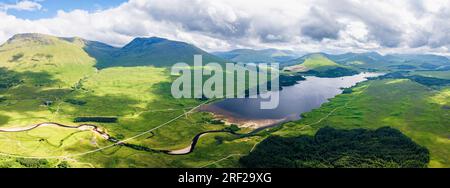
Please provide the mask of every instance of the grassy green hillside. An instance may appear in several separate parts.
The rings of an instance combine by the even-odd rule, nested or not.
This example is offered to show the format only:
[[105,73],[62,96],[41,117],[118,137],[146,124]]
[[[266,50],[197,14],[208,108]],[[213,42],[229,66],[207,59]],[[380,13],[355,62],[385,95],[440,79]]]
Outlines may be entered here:
[[148,66],[169,67],[179,62],[184,62],[192,65],[194,55],[202,55],[204,64],[211,62],[223,63],[225,60],[210,54],[190,44],[182,42],[168,40],[161,38],[153,37],[149,38],[137,38],[130,42],[130,43],[119,49],[110,49],[109,56],[101,51],[91,47],[86,50],[99,60],[96,66],[100,68],[119,66]]
[[320,77],[336,77],[353,75],[358,73],[358,71],[354,70],[350,67],[338,64],[329,59],[323,54],[312,54],[305,56],[296,60],[294,60],[289,64],[293,64],[292,62],[299,62],[295,65],[282,68],[285,72],[294,73],[298,73],[308,75],[312,75]]
[[6,43],[0,47],[0,68],[2,73],[2,77],[10,77],[19,80],[16,84],[0,89],[0,94],[3,98],[0,108],[1,113],[3,117],[0,125],[5,126],[20,126],[33,124],[41,121],[56,120],[60,117],[54,115],[58,101],[61,101],[64,96],[70,94],[82,81],[96,72],[94,67],[95,61],[83,50],[81,45],[50,36],[38,34],[23,34],[15,36]]
[[301,64],[301,65],[305,66],[308,70],[316,70],[318,71],[332,68],[333,67],[339,67],[340,65],[334,62],[322,55],[317,54],[313,54],[315,55],[312,55]]
[[[0,66],[22,74],[29,74],[28,79],[40,84],[45,84],[57,87],[73,86],[75,84],[84,77],[94,73],[95,71],[95,59],[91,58],[82,48],[84,47],[79,43],[73,43],[69,41],[62,40],[56,37],[39,34],[21,34],[13,37],[0,47]],[[56,80],[51,83],[51,79]]]

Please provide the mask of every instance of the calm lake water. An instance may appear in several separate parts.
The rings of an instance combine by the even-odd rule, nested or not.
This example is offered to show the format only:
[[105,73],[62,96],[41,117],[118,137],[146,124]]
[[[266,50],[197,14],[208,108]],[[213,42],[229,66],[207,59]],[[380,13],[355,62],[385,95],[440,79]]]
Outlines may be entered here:
[[275,109],[260,109],[260,102],[264,100],[260,98],[252,99],[248,98],[242,99],[227,99],[211,104],[205,106],[201,110],[212,112],[220,119],[224,119],[230,123],[234,123],[242,125],[248,124],[246,125],[249,127],[257,128],[294,120],[300,119],[300,114],[320,107],[321,105],[337,95],[342,93],[342,88],[348,88],[353,86],[360,82],[367,80],[366,78],[379,76],[379,73],[361,73],[357,75],[334,78],[328,78],[308,77],[304,80],[293,86],[285,87],[281,91],[277,91],[280,97],[279,106]]

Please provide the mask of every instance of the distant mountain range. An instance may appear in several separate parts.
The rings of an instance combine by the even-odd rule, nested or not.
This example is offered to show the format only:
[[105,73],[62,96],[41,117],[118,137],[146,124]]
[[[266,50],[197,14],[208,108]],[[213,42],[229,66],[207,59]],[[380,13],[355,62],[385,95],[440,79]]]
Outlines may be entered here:
[[[324,59],[329,60],[341,66],[365,70],[443,70],[450,70],[450,61],[448,57],[428,54],[392,54],[382,55],[376,52],[357,53],[331,54],[319,52],[320,53],[309,53],[302,56],[298,53],[287,50],[267,49],[263,50],[241,49],[237,49],[225,52],[214,52],[213,54],[220,57],[234,62],[251,63],[262,63],[279,62],[281,67],[287,67],[301,64],[312,57],[321,56],[323,61]],[[311,62],[318,62],[317,59]],[[329,68],[334,66],[328,66]]]
[[213,52],[213,54],[222,58],[227,59],[234,62],[251,63],[265,63],[278,62],[280,63],[292,60],[301,56],[301,54],[291,51],[287,50],[269,49],[258,50],[248,49],[235,49],[235,50],[223,52]]
[[374,69],[381,70],[389,70],[393,69],[402,70],[450,70],[450,59],[444,56],[433,55],[429,54],[392,54],[382,55],[376,52],[368,52],[366,53],[353,53],[337,54],[315,53],[308,54],[296,59],[282,63],[282,67],[284,67],[301,64],[312,57],[318,55],[330,60],[336,63],[344,66],[348,66],[356,68],[374,70]]
[[[319,55],[339,65],[349,67],[364,69],[375,69],[379,70],[390,69],[395,69],[406,70],[410,69],[421,70],[450,70],[450,62],[449,58],[442,56],[426,54],[392,54],[382,55],[376,52],[358,53],[333,54],[321,53],[312,53],[304,55],[287,50],[269,49],[260,50],[244,49],[240,49],[224,52],[217,52],[209,53],[193,45],[183,42],[170,40],[156,37],[144,38],[136,38],[126,45],[120,48],[111,46],[100,42],[91,41],[75,37],[73,38],[65,38],[57,37],[41,34],[19,34],[14,36],[1,46],[0,50],[14,49],[18,53],[10,55],[18,55],[22,51],[33,51],[31,49],[40,46],[53,46],[56,51],[50,51],[48,55],[63,49],[67,50],[75,48],[80,48],[86,52],[89,56],[95,59],[95,67],[102,68],[117,66],[156,66],[160,67],[169,66],[179,62],[193,63],[193,56],[197,54],[203,55],[203,63],[216,62],[220,63],[229,62],[258,63],[278,62],[284,67],[301,64],[312,57]],[[76,46],[63,47],[67,42]]]

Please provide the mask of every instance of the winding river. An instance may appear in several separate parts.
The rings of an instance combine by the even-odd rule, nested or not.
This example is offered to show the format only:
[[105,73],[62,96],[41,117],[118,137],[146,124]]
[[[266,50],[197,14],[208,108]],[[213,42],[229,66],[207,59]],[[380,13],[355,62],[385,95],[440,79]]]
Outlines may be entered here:
[[[24,132],[32,130],[38,128],[42,127],[53,126],[71,129],[90,130],[97,134],[101,135],[104,139],[122,146],[129,147],[136,149],[132,144],[121,142],[100,129],[98,126],[91,124],[82,124],[75,126],[65,125],[60,123],[50,122],[44,122],[46,123],[41,123],[26,127],[8,128],[0,129],[0,132]],[[139,146],[139,150],[149,151],[154,152],[160,152],[165,153],[171,155],[183,155],[188,154],[194,151],[196,145],[201,136],[212,133],[227,133],[236,135],[240,135],[239,134],[232,132],[224,130],[210,130],[212,131],[207,131],[199,133],[193,137],[191,144],[187,147],[182,149],[170,151],[168,150],[157,150],[149,148],[143,146]]]
[[82,124],[74,126],[66,125],[60,123],[50,122],[43,122],[45,123],[41,123],[26,127],[8,128],[0,129],[0,132],[23,132],[32,130],[41,127],[51,126],[55,126],[64,128],[73,129],[86,130],[90,130],[97,134],[101,135],[104,139],[114,142],[118,142],[119,141],[115,139],[105,132],[100,129],[97,125],[89,124]]
[[178,150],[166,151],[165,153],[172,155],[183,155],[188,154],[194,151],[195,147],[197,143],[200,138],[201,137],[207,134],[216,133],[227,133],[235,135],[240,135],[240,134],[228,131],[220,130],[213,130],[211,131],[207,131],[197,134],[193,139],[190,145],[185,148],[180,149]]

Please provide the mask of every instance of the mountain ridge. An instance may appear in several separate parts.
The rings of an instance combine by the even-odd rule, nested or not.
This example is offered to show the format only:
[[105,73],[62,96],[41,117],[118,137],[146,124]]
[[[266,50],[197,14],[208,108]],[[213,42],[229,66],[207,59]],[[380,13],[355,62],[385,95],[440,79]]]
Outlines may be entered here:
[[148,66],[167,67],[179,62],[184,62],[189,64],[193,64],[193,55],[203,55],[203,62],[214,62],[223,63],[228,61],[213,55],[191,44],[185,42],[177,41],[156,37],[137,37],[122,47],[116,47],[100,42],[92,41],[77,37],[58,37],[50,35],[35,33],[23,33],[14,35],[3,44],[0,46],[11,46],[11,48],[24,47],[34,47],[34,44],[30,44],[30,42],[42,45],[50,45],[56,41],[64,41],[78,46],[85,50],[90,56],[96,60],[96,67],[101,69],[109,67],[120,66],[126,67],[133,66]]
[[193,55],[198,54],[203,55],[204,62],[217,62],[221,63],[228,62],[260,63],[279,62],[282,67],[290,66],[303,63],[307,59],[315,54],[319,54],[339,64],[346,66],[353,66],[365,68],[379,68],[379,66],[398,66],[398,64],[409,64],[400,68],[411,68],[415,67],[426,70],[445,70],[449,68],[450,64],[450,59],[444,56],[429,54],[388,54],[382,55],[377,52],[368,52],[358,53],[350,52],[339,54],[331,54],[322,52],[310,53],[301,56],[293,51],[273,49],[272,48],[259,50],[249,49],[236,49],[224,52],[215,52],[209,53],[189,43],[157,37],[138,37],[121,47],[116,47],[100,42],[88,40],[78,37],[59,37],[45,34],[35,33],[23,33],[15,35],[1,45],[5,51],[5,45],[10,48],[31,47],[35,45],[49,45],[53,44],[58,40],[62,40],[82,47],[89,55],[96,60],[96,68],[105,68],[115,66],[169,66],[179,62],[193,63]]

